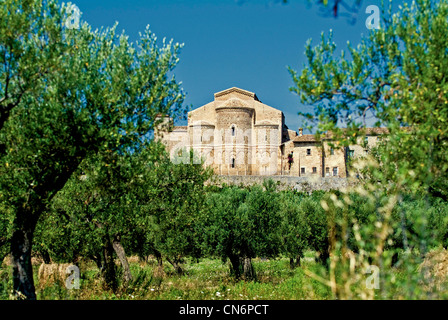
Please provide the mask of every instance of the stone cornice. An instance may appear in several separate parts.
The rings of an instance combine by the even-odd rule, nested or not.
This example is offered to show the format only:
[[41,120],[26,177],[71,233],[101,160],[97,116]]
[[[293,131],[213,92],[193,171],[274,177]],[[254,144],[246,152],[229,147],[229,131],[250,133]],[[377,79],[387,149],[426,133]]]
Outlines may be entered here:
[[215,99],[224,95],[234,92],[236,92],[250,97],[257,101],[259,101],[259,100],[255,93],[245,90],[235,87],[233,87],[216,93],[214,95]]

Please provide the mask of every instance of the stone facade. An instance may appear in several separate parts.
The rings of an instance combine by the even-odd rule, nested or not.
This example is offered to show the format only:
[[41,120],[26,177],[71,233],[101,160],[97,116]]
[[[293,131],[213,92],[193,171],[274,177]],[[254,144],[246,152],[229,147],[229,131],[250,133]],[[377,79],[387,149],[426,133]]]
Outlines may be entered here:
[[[313,135],[304,135],[301,128],[298,133],[286,127],[284,114],[279,110],[262,103],[254,93],[234,87],[214,94],[213,101],[188,113],[188,126],[173,126],[171,119],[162,119],[161,124],[155,129],[155,137],[162,140],[166,145],[172,160],[176,162],[189,161],[188,151],[192,149],[203,160],[205,165],[212,167],[216,174],[230,176],[264,176],[285,175],[301,177],[334,177],[345,178],[347,174],[346,164],[348,157],[356,157],[365,154],[366,150],[361,143],[348,148],[332,149],[328,140],[317,141]],[[369,146],[377,143],[377,132],[371,130],[367,135]]]

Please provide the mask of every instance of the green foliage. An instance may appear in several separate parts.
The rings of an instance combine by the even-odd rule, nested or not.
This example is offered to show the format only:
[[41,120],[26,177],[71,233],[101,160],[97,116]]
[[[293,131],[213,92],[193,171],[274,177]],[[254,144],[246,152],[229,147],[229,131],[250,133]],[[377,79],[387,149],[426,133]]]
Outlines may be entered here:
[[[300,74],[289,68],[296,86],[290,89],[299,95],[302,102],[314,106],[314,113],[302,114],[311,124],[317,124],[317,136],[331,132],[335,145],[344,148],[357,143],[365,136],[366,118],[372,114],[377,121],[375,125],[386,127],[388,132],[376,149],[365,159],[352,159],[350,164],[351,174],[360,176],[360,186],[339,194],[331,195],[321,203],[329,218],[329,239],[332,256],[329,273],[325,276],[335,296],[339,298],[350,298],[356,295],[374,299],[374,292],[367,289],[353,289],[355,284],[364,281],[360,275],[368,265],[374,264],[381,267],[382,284],[380,294],[384,297],[388,295],[389,281],[400,284],[404,298],[421,294],[419,287],[424,280],[416,273],[405,279],[396,277],[393,268],[401,264],[407,271],[415,270],[429,250],[439,245],[446,245],[446,210],[448,171],[446,122],[448,118],[446,105],[447,93],[444,76],[448,71],[446,61],[448,14],[448,1],[417,0],[401,5],[399,12],[392,14],[391,5],[382,12],[382,29],[373,30],[355,47],[350,44],[339,55],[331,33],[326,37],[323,33],[319,44],[313,48],[309,41],[306,46],[307,64]],[[410,252],[419,252],[416,257]]]
[[150,254],[161,254],[172,261],[179,262],[182,256],[191,255],[196,256],[200,254],[199,236],[201,231],[196,228],[204,199],[204,183],[210,176],[210,170],[205,169],[202,164],[173,164],[163,146],[155,141],[139,151],[112,157],[108,155],[109,159],[90,159],[85,161],[53,201],[52,211],[47,213],[46,218],[37,228],[35,252],[47,252],[54,262],[76,261],[80,257],[88,257],[101,264],[105,261],[102,252],[108,241],[119,239],[129,254],[136,254],[144,259]]
[[[60,55],[64,53],[62,26],[65,11],[59,9],[55,1],[14,1],[8,0],[1,3],[0,16],[0,76],[2,80],[0,84],[0,130],[10,115],[12,110],[16,107],[28,96],[39,98],[42,92],[46,87],[45,78],[51,77],[57,71]],[[2,142],[2,153],[4,147]]]
[[278,193],[264,190],[258,185],[250,189],[242,189],[235,187],[225,187],[219,192],[212,192],[207,195],[206,206],[203,213],[202,223],[203,233],[203,244],[206,253],[220,257],[225,261],[228,257],[232,263],[233,271],[237,277],[239,273],[238,267],[240,259],[259,257],[274,257],[278,255],[281,241],[278,232],[278,222],[280,218],[278,207]]
[[[30,257],[33,233],[40,216],[48,209],[54,196],[60,191],[85,159],[100,171],[113,158],[139,149],[149,137],[156,123],[158,114],[176,115],[182,111],[183,94],[177,82],[170,75],[178,60],[177,56],[181,46],[172,42],[166,43],[160,48],[156,45],[156,37],[147,28],[137,43],[130,43],[127,35],[116,35],[116,27],[93,32],[87,23],[82,22],[79,29],[64,28],[65,12],[55,1],[32,0],[28,1],[3,1],[0,5],[1,28],[0,35],[0,177],[0,202],[6,216],[0,222],[11,221],[12,225],[5,235],[18,264],[13,269],[17,290],[23,292],[27,298],[35,298],[31,274]],[[18,272],[23,267],[27,272]]]
[[281,217],[281,223],[280,230],[283,240],[283,246],[282,253],[291,258],[303,257],[304,250],[311,249],[322,254],[326,254],[328,247],[328,241],[327,218],[324,211],[320,206],[320,196],[316,194],[312,196],[301,195],[291,191],[281,192],[279,201],[280,205],[279,210]]
[[[372,30],[356,48],[350,44],[339,54],[333,41],[331,31],[327,38],[323,33],[320,43],[314,47],[308,42],[306,48],[307,64],[300,74],[289,68],[296,86],[290,89],[299,95],[302,103],[314,105],[314,114],[301,114],[314,123],[318,123],[318,135],[331,131],[342,148],[356,142],[358,137],[365,135],[365,131],[358,128],[366,126],[366,117],[371,113],[378,120],[376,124],[387,127],[389,131],[387,142],[381,145],[378,160],[381,164],[381,169],[372,173],[372,178],[385,184],[391,181],[410,191],[417,192],[428,191],[433,195],[447,198],[446,185],[448,168],[446,132],[446,122],[448,117],[446,105],[446,90],[443,78],[447,71],[445,53],[447,45],[446,31],[448,26],[448,1],[417,0],[410,5],[404,4],[398,13],[392,14],[390,8],[383,10],[383,28],[379,30]],[[341,125],[347,126],[343,131]]]
[[149,175],[146,179],[146,193],[151,202],[148,209],[151,215],[148,226],[146,240],[151,248],[159,252],[176,264],[178,264],[181,257],[190,255],[196,257],[200,256],[200,239],[203,231],[199,228],[201,217],[200,213],[203,209],[205,200],[205,188],[204,183],[210,178],[212,173],[210,169],[205,169],[202,163],[193,160],[193,154],[191,151],[191,163],[174,164],[166,154],[152,168]]
[[155,37],[149,30],[145,31],[137,45],[130,44],[125,35],[116,36],[114,28],[95,33],[84,23],[80,30],[60,30],[65,39],[61,44],[66,50],[59,54],[58,72],[49,79],[43,79],[46,85],[37,98],[27,95],[23,97],[24,103],[17,106],[11,111],[13,115],[0,133],[1,140],[6,150],[1,160],[2,166],[2,197],[11,203],[33,200],[47,202],[62,186],[86,155],[93,152],[116,152],[138,147],[144,137],[152,129],[157,114],[170,112],[182,102],[182,96],[176,83],[168,78],[168,74],[174,66],[179,46],[170,44],[161,49],[156,48]]
[[285,192],[280,195],[279,204],[280,202],[279,213],[281,217],[281,222],[280,231],[282,238],[283,245],[282,252],[289,257],[293,259],[298,256],[302,258],[304,250],[308,247],[308,240],[311,234],[311,229],[306,220],[306,213],[302,210],[301,210],[299,198],[290,192]]
[[328,255],[327,255],[329,243],[328,242],[329,235],[328,232],[328,217],[322,209],[320,205],[320,200],[313,198],[315,199],[304,199],[301,205],[302,210],[306,213],[307,222],[309,226],[311,235],[309,239],[309,247],[317,252],[319,252],[324,263]]

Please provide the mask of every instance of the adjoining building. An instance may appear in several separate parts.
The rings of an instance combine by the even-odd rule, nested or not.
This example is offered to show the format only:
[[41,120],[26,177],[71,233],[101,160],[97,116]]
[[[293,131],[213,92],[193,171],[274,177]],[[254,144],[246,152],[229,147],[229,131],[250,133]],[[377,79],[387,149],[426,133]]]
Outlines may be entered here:
[[[214,94],[214,101],[188,112],[188,126],[173,126],[171,119],[166,119],[155,129],[155,137],[162,140],[165,144],[173,161],[182,162],[189,162],[189,149],[203,159],[205,165],[212,167],[215,173],[219,175],[274,175],[315,176],[324,177],[328,176],[347,177],[347,158],[363,155],[366,151],[361,145],[355,145],[348,148],[330,148],[329,139],[316,140],[315,136],[310,134],[303,134],[303,130],[299,128],[299,133],[290,129],[286,126],[283,112],[261,102],[255,93],[234,87]],[[367,132],[368,145],[372,146],[377,143],[377,136],[385,132],[382,128],[370,128]]]

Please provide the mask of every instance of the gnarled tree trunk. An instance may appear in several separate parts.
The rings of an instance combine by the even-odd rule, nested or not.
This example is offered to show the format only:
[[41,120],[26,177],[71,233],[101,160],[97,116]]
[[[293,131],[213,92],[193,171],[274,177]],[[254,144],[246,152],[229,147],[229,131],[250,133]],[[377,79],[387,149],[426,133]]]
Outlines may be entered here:
[[231,273],[236,279],[240,279],[241,277],[245,280],[252,280],[256,278],[255,270],[254,269],[252,263],[251,258],[247,257],[242,257],[235,255],[230,255],[229,259],[231,263]]
[[301,265],[301,257],[302,256],[298,255],[297,254],[296,259],[294,262],[294,258],[290,258],[290,267],[291,269],[295,269],[297,267]]
[[41,212],[38,205],[31,207],[28,203],[17,208],[17,212],[14,222],[14,230],[10,241],[12,270],[13,278],[13,287],[15,298],[22,299],[36,300],[35,290],[31,260],[32,247],[34,231]]
[[231,275],[238,279],[241,277],[241,264],[240,257],[236,255],[230,255],[229,258],[231,265]]
[[103,268],[102,254],[101,253],[97,255],[95,254],[93,254],[89,256],[95,263],[100,272],[102,272]]
[[113,257],[114,250],[111,242],[108,235],[104,236],[103,254],[103,258],[104,264],[102,273],[107,289],[111,289],[115,292],[118,286],[116,276],[116,269]]
[[154,271],[154,276],[157,278],[163,278],[165,274],[163,268],[163,259],[161,254],[158,250],[154,249],[153,248],[153,253],[157,260],[157,267]]
[[295,265],[294,258],[290,258],[290,269],[294,269],[295,267]]
[[123,268],[123,279],[125,283],[127,283],[132,280],[132,276],[130,270],[129,264],[125,254],[125,251],[122,245],[121,246],[120,238],[119,236],[115,236],[113,241],[112,244],[115,251],[120,261]]
[[19,299],[23,299],[36,300],[35,290],[31,260],[31,255],[32,245],[34,226],[27,226],[26,228],[14,230],[11,240],[11,253],[13,280],[14,296]]
[[180,259],[177,257],[176,257],[172,259],[166,258],[169,263],[173,266],[177,275],[182,275],[183,273],[183,271],[180,265]]
[[324,266],[328,269],[330,265],[329,261],[330,257],[330,255],[328,251],[325,251],[321,253],[319,257],[319,260],[322,264]]
[[163,261],[162,256],[160,252],[156,250],[154,250],[154,254],[157,260],[158,266],[159,268],[163,268]]
[[46,264],[50,264],[51,262],[51,258],[47,250],[44,250],[41,252],[40,253],[44,263]]
[[256,277],[255,271],[252,264],[251,258],[247,257],[246,257],[242,259],[243,265],[243,276],[245,280],[254,280]]

